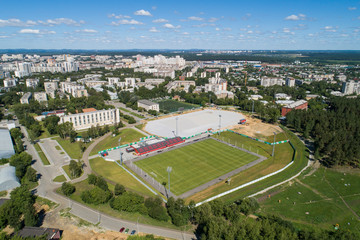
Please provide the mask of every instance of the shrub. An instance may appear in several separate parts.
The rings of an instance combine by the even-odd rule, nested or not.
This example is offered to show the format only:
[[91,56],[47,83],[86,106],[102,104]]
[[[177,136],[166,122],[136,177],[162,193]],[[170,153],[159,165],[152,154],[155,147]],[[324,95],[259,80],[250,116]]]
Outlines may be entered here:
[[76,189],[75,186],[72,185],[72,184],[64,182],[62,185],[61,189],[64,195],[69,196],[73,193],[74,193]]

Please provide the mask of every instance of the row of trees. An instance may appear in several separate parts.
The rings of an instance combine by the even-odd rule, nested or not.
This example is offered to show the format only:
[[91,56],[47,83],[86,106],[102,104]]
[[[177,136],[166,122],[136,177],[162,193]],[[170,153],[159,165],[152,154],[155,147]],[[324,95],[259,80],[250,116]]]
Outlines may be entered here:
[[245,217],[245,215],[255,211],[257,207],[256,200],[245,200],[229,205],[223,204],[220,200],[216,200],[209,203],[206,203],[196,208],[192,223],[197,224],[196,234],[202,239],[216,240],[219,239],[300,239],[304,240],[307,239],[359,239],[357,234],[342,230],[332,231],[328,231],[316,229],[312,230],[304,230],[298,231],[292,224],[292,223],[275,216],[261,216],[256,219]]
[[25,152],[21,152],[23,153],[13,155],[10,159],[9,161],[11,166],[14,166],[16,169],[16,175],[23,185],[34,185],[30,183],[36,183],[38,179],[37,176],[36,171],[31,167],[32,161],[32,156]]
[[306,137],[310,137],[314,139],[315,147],[315,157],[322,160],[323,163],[328,166],[341,165],[349,165],[357,167],[360,167],[360,111],[360,98],[355,99],[339,98],[334,97],[329,100],[327,109],[322,110],[309,108],[308,111],[294,110],[287,114],[286,124],[302,134]]

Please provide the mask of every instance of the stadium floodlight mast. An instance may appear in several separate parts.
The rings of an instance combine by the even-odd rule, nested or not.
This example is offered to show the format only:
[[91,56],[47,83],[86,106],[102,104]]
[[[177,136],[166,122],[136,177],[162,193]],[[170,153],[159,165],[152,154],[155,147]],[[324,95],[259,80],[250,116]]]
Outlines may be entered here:
[[272,157],[274,157],[275,148],[275,144],[276,132],[272,132],[274,133],[274,139],[273,146]]
[[122,154],[120,146],[122,146],[120,144],[121,140],[121,136],[119,139],[119,145],[120,159],[120,165],[124,164],[123,163]]
[[176,135],[177,137],[179,133],[178,130],[178,119],[180,118],[176,117],[175,120],[176,118]]
[[220,135],[221,123],[221,117],[223,116],[219,115],[219,133]]
[[172,170],[172,167],[168,166],[167,168],[168,176],[168,188],[170,194],[170,174]]

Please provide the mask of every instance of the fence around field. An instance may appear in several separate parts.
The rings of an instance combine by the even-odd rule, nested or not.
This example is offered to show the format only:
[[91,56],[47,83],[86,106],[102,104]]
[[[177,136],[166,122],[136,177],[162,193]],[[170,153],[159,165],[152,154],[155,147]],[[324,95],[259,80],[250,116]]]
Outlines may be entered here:
[[[273,143],[268,142],[260,139],[248,136],[244,134],[238,133],[232,130],[228,129],[223,129],[225,130],[213,131],[209,130],[204,132],[202,132],[192,135],[188,137],[182,137],[183,140],[189,139],[200,136],[200,135],[208,133],[209,134],[217,134],[219,133],[228,131],[247,138],[260,142],[270,145],[274,145],[290,142],[290,140],[286,140],[280,141]],[[98,154],[109,151],[114,150],[125,147],[133,145],[138,143],[144,140],[147,140],[152,138],[156,138],[158,136],[153,135],[151,136],[149,136],[141,138],[140,137],[140,141],[127,144],[103,150],[98,152]],[[164,137],[164,139],[169,139],[165,137]],[[290,143],[293,148],[294,148],[292,144]]]

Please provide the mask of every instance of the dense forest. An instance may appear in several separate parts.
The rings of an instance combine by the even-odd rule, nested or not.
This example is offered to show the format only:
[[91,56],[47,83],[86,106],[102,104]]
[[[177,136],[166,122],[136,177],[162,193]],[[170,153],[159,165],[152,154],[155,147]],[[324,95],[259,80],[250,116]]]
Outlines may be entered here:
[[286,115],[287,119],[286,124],[304,135],[305,138],[310,137],[314,139],[315,147],[315,157],[321,160],[323,164],[327,166],[344,165],[350,165],[356,167],[360,167],[360,98],[351,99],[334,97],[334,98],[329,99],[328,105],[325,109],[311,108],[306,111],[298,110],[292,111]]

